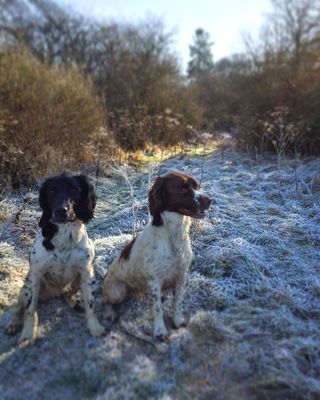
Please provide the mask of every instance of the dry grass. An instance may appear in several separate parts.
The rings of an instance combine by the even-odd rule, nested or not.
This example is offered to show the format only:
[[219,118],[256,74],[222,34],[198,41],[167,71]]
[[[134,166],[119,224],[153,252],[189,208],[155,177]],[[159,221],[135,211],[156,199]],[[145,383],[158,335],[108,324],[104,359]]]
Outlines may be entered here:
[[[171,324],[172,296],[168,295],[164,303],[167,324],[171,332],[169,343],[158,343],[151,338],[152,326],[147,299],[132,299],[119,307],[120,321],[113,325],[106,321],[99,304],[98,311],[109,333],[104,338],[91,338],[86,330],[83,316],[72,311],[59,299],[40,306],[40,338],[34,347],[23,349],[13,348],[16,338],[8,338],[2,333],[11,311],[4,313],[0,320],[0,398],[41,398],[45,395],[47,399],[65,398],[76,399],[209,399],[318,399],[320,395],[320,302],[319,249],[320,245],[318,192],[311,188],[320,166],[319,160],[303,160],[298,169],[300,191],[296,192],[293,162],[288,161],[279,172],[276,156],[265,159],[255,166],[244,154],[226,151],[223,163],[219,151],[207,157],[204,163],[203,186],[217,201],[207,219],[193,223],[192,236],[195,256],[187,286],[184,308],[190,324],[185,328],[174,331]],[[99,200],[95,219],[89,226],[90,236],[94,239],[97,253],[96,262],[100,272],[104,270],[118,251],[131,237],[132,224],[131,201],[124,180],[118,176],[101,179],[98,189]],[[21,233],[26,226],[27,243],[32,239],[39,214],[36,202],[30,202],[17,222],[12,222],[20,206],[18,196],[5,198],[2,204],[8,218],[3,230],[0,264],[1,302],[5,308],[21,283],[25,269],[28,246],[21,239]],[[147,221],[146,193],[148,186],[148,173],[128,170],[136,201],[136,221],[138,231]],[[186,157],[169,159],[162,164],[161,172],[175,168],[201,177],[202,159]],[[102,281],[99,276],[97,286],[100,291]]]

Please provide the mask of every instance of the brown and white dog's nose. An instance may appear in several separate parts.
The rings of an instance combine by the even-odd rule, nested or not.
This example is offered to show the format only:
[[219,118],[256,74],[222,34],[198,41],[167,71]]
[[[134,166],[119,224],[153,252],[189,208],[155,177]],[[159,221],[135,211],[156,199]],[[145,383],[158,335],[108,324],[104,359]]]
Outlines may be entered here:
[[212,200],[212,199],[206,196],[201,196],[200,199],[200,204],[203,209],[208,209],[213,201]]

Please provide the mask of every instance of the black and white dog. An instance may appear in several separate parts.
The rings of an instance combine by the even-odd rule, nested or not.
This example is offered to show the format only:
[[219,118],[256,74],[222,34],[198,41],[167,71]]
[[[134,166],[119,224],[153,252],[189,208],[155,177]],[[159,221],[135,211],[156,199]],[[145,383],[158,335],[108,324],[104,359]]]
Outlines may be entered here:
[[99,336],[104,332],[104,328],[99,322],[94,312],[94,274],[92,262],[94,257],[94,247],[86,232],[85,224],[93,217],[96,200],[93,188],[84,175],[74,176],[65,173],[45,180],[40,190],[39,202],[43,212],[39,224],[42,230],[37,236],[31,250],[30,259],[30,267],[25,283],[20,292],[18,301],[14,308],[13,315],[6,329],[6,333],[12,335],[22,329],[18,344],[29,344],[36,338],[38,321],[36,308],[39,300],[43,300],[66,293],[76,293],[81,286],[88,328],[92,335]]

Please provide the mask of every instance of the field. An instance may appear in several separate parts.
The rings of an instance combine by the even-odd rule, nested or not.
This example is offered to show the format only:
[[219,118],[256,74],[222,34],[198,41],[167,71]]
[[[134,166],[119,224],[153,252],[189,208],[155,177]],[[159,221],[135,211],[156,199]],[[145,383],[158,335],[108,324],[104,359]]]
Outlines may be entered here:
[[[160,165],[150,164],[140,169],[114,171],[99,181],[96,217],[88,226],[89,234],[95,240],[96,253],[97,289],[101,289],[101,277],[115,255],[131,237],[133,221],[138,231],[148,220],[146,195],[150,182],[150,175],[174,169],[192,174],[202,181],[202,186],[216,201],[206,219],[194,222],[192,228],[194,259],[187,285],[184,307],[189,322],[186,328],[173,331],[170,318],[172,297],[169,293],[164,303],[171,337],[167,343],[156,342],[151,336],[152,328],[147,299],[132,299],[120,307],[120,321],[112,325],[105,318],[99,302],[98,313],[107,330],[106,337],[90,338],[85,325],[84,315],[72,310],[59,298],[39,306],[40,319],[39,340],[29,348],[15,348],[17,337],[8,337],[3,333],[10,316],[10,306],[14,301],[28,268],[28,249],[38,229],[37,224],[40,215],[37,190],[3,196],[0,209],[0,399],[24,399],[221,399],[229,400],[270,399],[320,399],[320,159],[283,160],[268,156],[256,163],[246,155],[229,149],[222,157],[219,149],[205,158],[188,156],[169,159]],[[125,176],[126,173],[134,191],[135,222],[132,216],[132,203]]]

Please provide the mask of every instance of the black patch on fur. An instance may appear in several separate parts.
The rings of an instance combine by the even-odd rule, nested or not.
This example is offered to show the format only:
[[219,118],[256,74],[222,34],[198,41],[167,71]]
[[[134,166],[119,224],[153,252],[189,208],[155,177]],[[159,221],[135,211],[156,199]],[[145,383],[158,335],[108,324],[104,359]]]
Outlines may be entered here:
[[40,189],[39,198],[39,204],[43,211],[42,215],[39,222],[39,225],[42,229],[42,234],[45,239],[43,242],[43,246],[49,251],[53,250],[54,247],[51,241],[55,234],[58,230],[58,227],[50,221],[52,215],[50,206],[47,197],[47,191],[49,186],[54,178],[54,177],[46,180],[42,185]]
[[136,239],[135,237],[134,239],[127,244],[122,251],[120,255],[120,259],[128,260],[129,259],[132,248]]
[[75,205],[74,209],[76,214],[79,219],[86,223],[93,218],[94,211],[96,204],[96,197],[93,186],[94,185],[90,184],[86,176],[82,175],[73,177],[80,183],[81,191],[81,195],[79,201]]
[[48,221],[45,225],[42,226],[42,234],[45,239],[43,241],[43,245],[46,249],[46,250],[50,251],[54,250],[54,246],[51,241],[54,236],[57,232],[58,231],[58,227],[54,224]]
[[26,308],[29,308],[30,305],[32,300],[32,295],[31,295],[27,302]]

